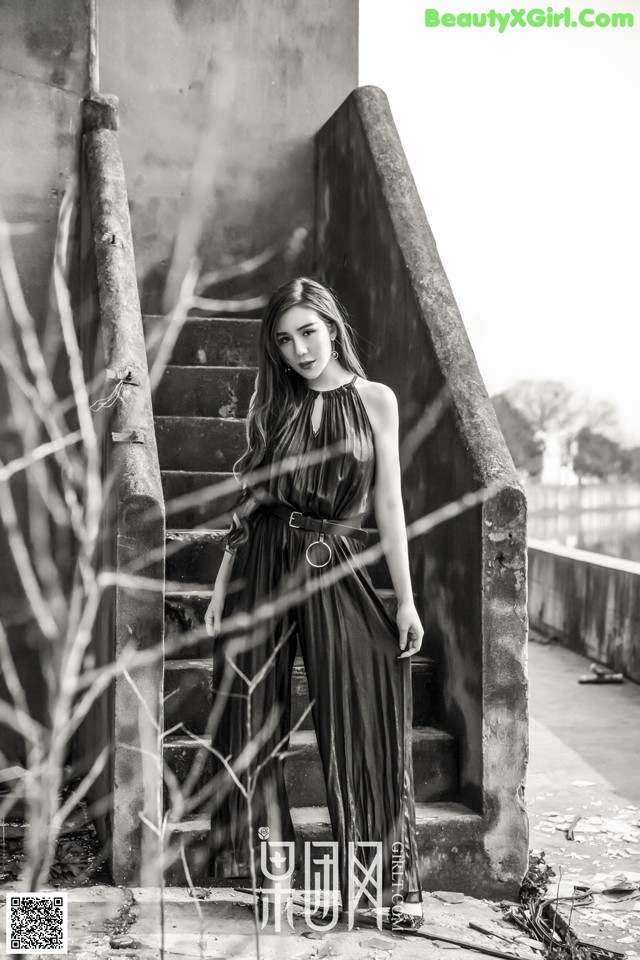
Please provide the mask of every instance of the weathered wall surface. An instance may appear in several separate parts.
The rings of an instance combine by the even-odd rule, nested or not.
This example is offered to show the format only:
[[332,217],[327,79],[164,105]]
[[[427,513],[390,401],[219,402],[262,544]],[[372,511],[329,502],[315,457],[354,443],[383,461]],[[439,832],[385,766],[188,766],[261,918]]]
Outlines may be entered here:
[[[46,319],[55,235],[61,196],[76,168],[79,147],[80,103],[87,86],[86,14],[84,0],[4,0],[1,6],[0,57],[0,210],[9,224],[29,224],[29,231],[12,237],[12,246],[27,304],[40,331]],[[38,632],[33,625],[3,528],[0,523],[0,567],[2,571],[0,611],[34,718],[46,720],[43,682],[38,666]],[[21,453],[24,422],[17,424],[10,412],[21,401],[19,396],[10,393],[0,374],[0,456],[6,461]],[[29,507],[22,475],[11,484],[22,528],[29,536]],[[4,754],[11,759],[24,759],[24,745],[19,737],[3,727],[0,733]],[[4,350],[11,353],[16,339],[15,331],[0,309],[0,336]],[[4,686],[0,681],[0,697],[6,697]]]
[[5,218],[10,222],[28,222],[34,225],[34,231],[17,238],[14,245],[20,274],[29,306],[37,318],[41,318],[46,306],[51,262],[60,197],[77,165],[81,99],[87,90],[86,16],[84,0],[4,0],[1,11],[2,27],[0,31],[0,118],[2,129],[0,140],[0,200]]
[[529,544],[529,613],[531,625],[548,636],[553,636],[573,650],[623,673],[636,682],[640,682],[640,563],[609,557],[567,547],[549,546],[542,542],[533,540]]
[[[187,238],[202,235],[196,246],[206,271],[284,242],[296,226],[311,228],[314,213],[312,136],[357,82],[357,0],[326,0],[321,9],[311,0],[285,0],[273,5],[244,0],[112,0],[99,3],[101,89],[120,97],[121,138],[131,207],[138,274],[147,311],[158,309],[172,247],[185,208],[195,160],[199,174],[195,215],[184,233]],[[15,253],[28,304],[41,328],[47,311],[54,240],[61,194],[78,164],[81,101],[88,91],[88,26],[85,0],[2,0],[0,42],[0,170],[0,205],[8,222],[29,222],[35,229],[14,239]],[[0,604],[22,676],[34,662],[19,583],[0,529],[0,564],[4,573]],[[310,269],[310,242],[297,259],[276,258],[251,283],[262,292],[293,273]],[[4,458],[20,450],[20,441],[9,420],[0,420],[0,441]],[[42,684],[33,671],[27,687],[36,717],[42,720]],[[3,748],[10,757],[22,752],[18,738],[3,730]],[[13,483],[24,530],[28,530],[26,493]],[[0,381],[0,409],[9,409],[5,385]],[[211,292],[220,295],[245,289],[226,285]]]
[[[101,90],[120,99],[120,134],[130,200],[138,272],[145,312],[157,310],[180,218],[187,211],[195,161],[202,200],[195,204],[191,223],[183,221],[183,236],[202,235],[197,247],[205,271],[257,254],[270,244],[282,244],[297,225],[311,230],[313,215],[313,135],[357,83],[357,0],[325,0],[320,9],[313,0],[298,0],[266,4],[248,0],[135,0],[110,0],[100,6]],[[279,257],[248,286],[263,293],[273,284],[310,269],[310,244],[292,264]],[[214,288],[212,294],[244,290],[248,285]]]

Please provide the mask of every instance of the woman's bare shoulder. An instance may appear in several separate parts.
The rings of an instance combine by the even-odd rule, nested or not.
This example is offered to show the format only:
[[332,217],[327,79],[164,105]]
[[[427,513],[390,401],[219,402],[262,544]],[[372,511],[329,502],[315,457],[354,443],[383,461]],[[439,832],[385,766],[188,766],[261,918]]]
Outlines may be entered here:
[[390,387],[383,383],[358,377],[355,384],[362,397],[381,407],[397,405],[397,399],[395,393]]
[[369,416],[372,421],[384,422],[397,417],[398,407],[396,395],[390,387],[383,383],[364,379],[359,377],[355,382],[355,386],[359,393]]

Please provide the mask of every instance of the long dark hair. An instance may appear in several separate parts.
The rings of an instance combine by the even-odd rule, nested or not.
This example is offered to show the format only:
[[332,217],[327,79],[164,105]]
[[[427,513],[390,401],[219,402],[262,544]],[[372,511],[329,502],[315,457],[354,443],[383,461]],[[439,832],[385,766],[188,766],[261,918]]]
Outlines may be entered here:
[[309,307],[329,326],[334,323],[337,333],[334,345],[339,352],[341,364],[348,370],[366,379],[364,370],[358,358],[354,343],[354,333],[348,321],[347,312],[331,288],[315,280],[305,277],[299,277],[285,283],[276,289],[267,304],[259,332],[258,351],[258,371],[246,421],[246,450],[234,465],[234,474],[244,488],[237,505],[237,516],[227,537],[228,547],[235,547],[247,541],[248,525],[244,519],[251,496],[251,491],[244,478],[254,470],[267,463],[280,459],[279,451],[286,447],[286,434],[300,409],[304,397],[308,391],[306,383],[294,372],[287,373],[287,366],[276,341],[278,323],[284,312],[295,306]]

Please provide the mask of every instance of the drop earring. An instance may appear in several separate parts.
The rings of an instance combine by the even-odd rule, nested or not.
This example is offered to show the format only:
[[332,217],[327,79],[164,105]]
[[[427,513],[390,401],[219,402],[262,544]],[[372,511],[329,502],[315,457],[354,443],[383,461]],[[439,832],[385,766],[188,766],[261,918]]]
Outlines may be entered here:
[[334,345],[334,348],[331,353],[331,357],[334,359],[337,359],[338,357],[338,353],[336,349],[335,348],[335,340],[333,341]]

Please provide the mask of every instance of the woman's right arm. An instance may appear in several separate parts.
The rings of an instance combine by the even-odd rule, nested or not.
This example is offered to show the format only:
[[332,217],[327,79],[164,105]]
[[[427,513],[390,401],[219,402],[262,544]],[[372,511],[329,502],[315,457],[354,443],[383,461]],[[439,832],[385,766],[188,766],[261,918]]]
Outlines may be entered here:
[[204,618],[205,627],[208,635],[215,637],[220,633],[222,616],[227,590],[231,575],[235,553],[226,548],[216,579],[211,600],[205,613]]
[[[216,579],[211,600],[205,614],[204,620],[206,631],[210,636],[215,637],[220,633],[222,616],[227,590],[231,575],[236,548],[227,545]],[[242,526],[239,515],[240,513],[246,519],[258,508],[258,502],[255,495],[251,494],[233,515],[231,532],[240,530]]]

